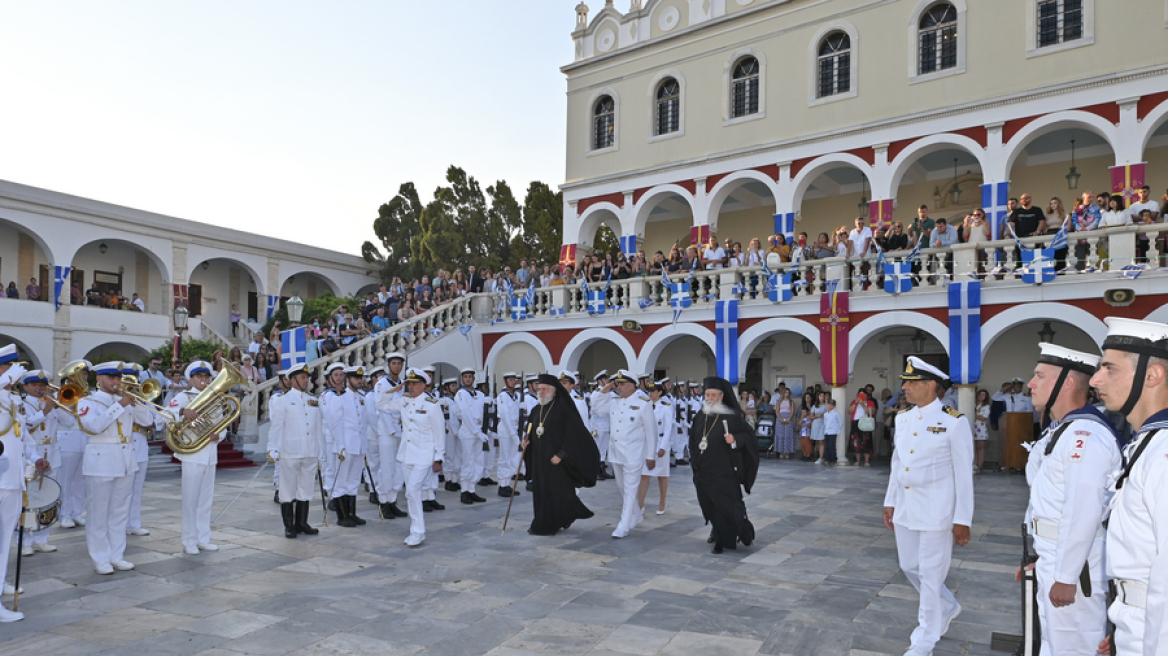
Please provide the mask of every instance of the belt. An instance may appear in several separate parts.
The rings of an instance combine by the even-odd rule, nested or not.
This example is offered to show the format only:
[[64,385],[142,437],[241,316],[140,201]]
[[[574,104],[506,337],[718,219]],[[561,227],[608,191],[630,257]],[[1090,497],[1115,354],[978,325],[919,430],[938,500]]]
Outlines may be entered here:
[[109,436],[100,435],[98,436],[90,436],[88,440],[88,444],[120,444],[124,445],[128,443],[127,437]]
[[45,438],[41,440],[40,439],[39,444],[44,445],[52,445],[56,443],[56,439],[54,438]]
[[1036,519],[1032,519],[1031,523],[1032,527],[1032,532],[1034,536],[1049,540],[1058,540],[1059,525]]
[[1147,593],[1147,584],[1142,581],[1119,579],[1115,579],[1117,592],[1116,599],[1126,605],[1141,609],[1146,609]]

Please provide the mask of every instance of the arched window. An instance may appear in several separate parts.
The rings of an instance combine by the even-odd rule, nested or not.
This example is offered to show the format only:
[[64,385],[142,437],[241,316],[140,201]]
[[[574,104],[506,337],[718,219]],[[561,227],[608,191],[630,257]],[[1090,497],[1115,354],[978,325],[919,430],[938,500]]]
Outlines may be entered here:
[[1053,46],[1082,38],[1084,34],[1084,13],[1083,0],[1039,0],[1037,7],[1037,47]]
[[918,74],[925,74],[957,67],[957,12],[953,4],[943,3],[932,7],[922,14],[919,24],[918,49],[919,57]]
[[656,94],[656,135],[662,135],[677,132],[680,126],[680,86],[677,80],[671,77],[663,80],[658,86]]
[[828,34],[820,43],[818,54],[818,97],[825,97],[843,93],[850,91],[850,75],[851,71],[850,52],[851,45],[850,38],[845,32],[838,31]]
[[612,147],[615,143],[615,102],[611,96],[603,96],[596,100],[593,110],[593,149],[597,150]]
[[731,118],[736,118],[759,112],[759,61],[753,57],[745,57],[737,62],[733,68],[732,81]]

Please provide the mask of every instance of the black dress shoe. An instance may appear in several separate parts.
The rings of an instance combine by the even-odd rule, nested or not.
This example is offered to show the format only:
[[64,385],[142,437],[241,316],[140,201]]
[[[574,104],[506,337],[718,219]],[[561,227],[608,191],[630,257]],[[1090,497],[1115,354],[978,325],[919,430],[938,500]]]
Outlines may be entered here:
[[525,489],[529,492],[533,490],[533,483],[529,481],[525,485]]
[[450,481],[446,481],[444,485],[446,491],[456,492],[461,491],[461,487],[459,483]]
[[508,486],[501,486],[498,490],[498,496],[502,497],[507,498],[514,496],[518,496],[518,492],[513,490],[513,488]]
[[467,493],[472,501],[477,502],[486,502],[486,499],[481,496],[474,493]]
[[375,505],[379,505],[378,494],[370,492],[368,499],[370,504]]
[[387,503],[383,504],[379,504],[379,513],[382,519],[389,520],[395,519],[397,515],[393,513],[390,508],[391,504]]
[[484,477],[476,484],[483,486],[492,486],[497,484],[497,482],[493,480],[488,477]]
[[444,474],[440,474],[438,478],[438,480],[440,483],[445,482],[445,479]]
[[397,506],[396,502],[388,504],[390,512],[394,514],[397,517],[407,517],[409,513],[402,510]]
[[281,503],[278,490],[277,490],[274,495],[274,503],[278,504],[282,504]]
[[462,492],[460,496],[460,501],[462,504],[473,505],[474,503],[471,493],[467,492]]
[[433,511],[430,500],[422,500],[422,508],[423,512],[431,512]]
[[722,554],[723,552],[723,548],[721,544],[716,543],[712,550],[713,555],[714,554]]
[[436,500],[430,500],[430,507],[434,510],[444,510],[447,508],[441,504]]

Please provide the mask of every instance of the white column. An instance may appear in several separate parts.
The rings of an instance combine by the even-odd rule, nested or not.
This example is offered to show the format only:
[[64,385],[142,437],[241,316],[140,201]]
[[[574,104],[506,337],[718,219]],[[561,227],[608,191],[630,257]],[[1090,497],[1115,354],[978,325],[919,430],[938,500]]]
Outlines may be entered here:
[[976,397],[977,383],[973,384],[967,384],[957,385],[958,397],[958,411],[964,415],[967,421],[969,421],[971,432],[974,427],[973,425],[976,419]]

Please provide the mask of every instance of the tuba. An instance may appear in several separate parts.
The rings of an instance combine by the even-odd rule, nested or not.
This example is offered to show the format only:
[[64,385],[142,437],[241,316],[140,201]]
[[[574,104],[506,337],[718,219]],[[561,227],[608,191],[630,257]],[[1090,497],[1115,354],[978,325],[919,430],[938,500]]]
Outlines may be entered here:
[[248,382],[230,362],[223,360],[223,369],[210,384],[191,401],[187,408],[198,414],[196,420],[190,421],[180,417],[178,421],[166,424],[166,444],[176,454],[188,455],[196,453],[218,440],[218,434],[227,428],[239,417],[241,409],[240,402],[230,394],[230,389]]

